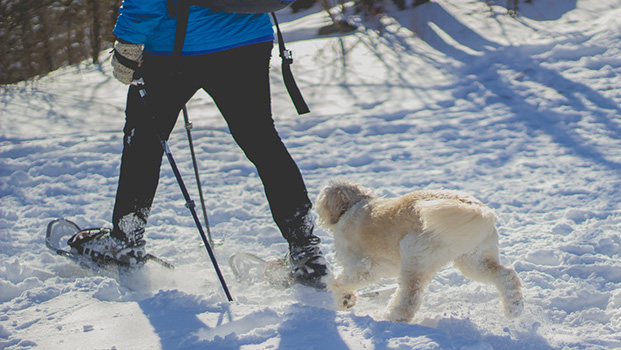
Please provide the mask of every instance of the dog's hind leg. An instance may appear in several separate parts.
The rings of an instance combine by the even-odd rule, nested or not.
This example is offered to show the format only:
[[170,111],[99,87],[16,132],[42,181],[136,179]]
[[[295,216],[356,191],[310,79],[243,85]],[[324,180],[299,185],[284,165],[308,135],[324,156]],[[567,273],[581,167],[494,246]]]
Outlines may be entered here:
[[474,251],[460,256],[453,261],[455,265],[465,276],[477,281],[495,285],[499,292],[502,303],[504,307],[504,312],[507,317],[517,317],[522,313],[524,305],[520,279],[515,271],[500,264],[498,249],[498,236],[494,234],[481,243]]

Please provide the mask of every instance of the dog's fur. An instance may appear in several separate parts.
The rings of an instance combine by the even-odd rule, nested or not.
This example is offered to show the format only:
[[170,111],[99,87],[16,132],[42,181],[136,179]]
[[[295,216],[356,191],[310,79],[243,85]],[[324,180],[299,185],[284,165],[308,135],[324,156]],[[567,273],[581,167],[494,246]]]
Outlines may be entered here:
[[456,191],[415,191],[398,198],[381,198],[362,186],[343,180],[333,182],[321,191],[316,204],[320,225],[333,232],[337,260],[344,270],[332,278],[328,285],[341,309],[349,309],[357,303],[355,291],[385,276],[399,276],[399,285],[383,317],[395,321],[409,321],[420,307],[424,290],[436,272],[451,261],[466,276],[474,280],[495,285],[499,292],[507,317],[518,317],[523,310],[523,302],[520,279],[514,270],[501,265],[499,261],[498,237],[495,225],[496,218],[492,210],[470,195]]

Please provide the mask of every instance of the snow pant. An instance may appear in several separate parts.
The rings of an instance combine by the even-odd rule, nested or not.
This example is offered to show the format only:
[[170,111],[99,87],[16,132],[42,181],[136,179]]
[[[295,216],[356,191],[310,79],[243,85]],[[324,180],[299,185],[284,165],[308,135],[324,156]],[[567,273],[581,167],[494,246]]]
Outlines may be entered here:
[[312,234],[313,222],[310,214],[311,204],[300,171],[281,140],[275,128],[271,113],[271,101],[269,85],[269,64],[273,42],[266,42],[203,55],[174,57],[146,55],[142,64],[141,71],[147,93],[145,106],[136,86],[130,86],[127,101],[124,143],[119,180],[113,215],[113,236],[131,242],[135,235],[141,236],[144,231],[158,183],[163,154],[163,150],[156,133],[167,140],[184,105],[199,89],[203,89],[211,96],[227,123],[232,136],[250,161],[255,165],[264,188],[274,220],[286,240],[293,246],[303,246],[318,239]]

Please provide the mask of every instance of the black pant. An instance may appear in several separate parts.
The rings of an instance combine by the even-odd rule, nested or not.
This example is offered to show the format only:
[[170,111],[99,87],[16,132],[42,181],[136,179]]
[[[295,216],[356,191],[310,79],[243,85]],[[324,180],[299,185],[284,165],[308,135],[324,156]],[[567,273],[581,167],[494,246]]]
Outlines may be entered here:
[[271,114],[271,102],[269,86],[269,64],[273,43],[267,42],[204,55],[179,57],[146,56],[141,69],[147,93],[145,106],[135,86],[130,87],[127,101],[124,145],[119,182],[113,216],[113,236],[124,238],[133,233],[144,231],[159,179],[163,151],[155,131],[164,139],[168,139],[183,106],[201,87],[211,96],[228,124],[231,134],[248,158],[256,167],[263,184],[273,217],[284,237],[293,245],[306,245],[311,239],[313,226],[309,213],[311,205],[300,171],[278,135]]

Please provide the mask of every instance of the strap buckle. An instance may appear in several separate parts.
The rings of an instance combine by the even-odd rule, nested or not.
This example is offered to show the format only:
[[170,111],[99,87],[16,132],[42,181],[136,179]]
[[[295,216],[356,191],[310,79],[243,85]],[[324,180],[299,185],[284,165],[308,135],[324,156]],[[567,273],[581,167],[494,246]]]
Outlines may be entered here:
[[283,62],[281,63],[289,65],[293,64],[293,54],[292,50],[288,49],[284,49],[281,56],[283,60]]

